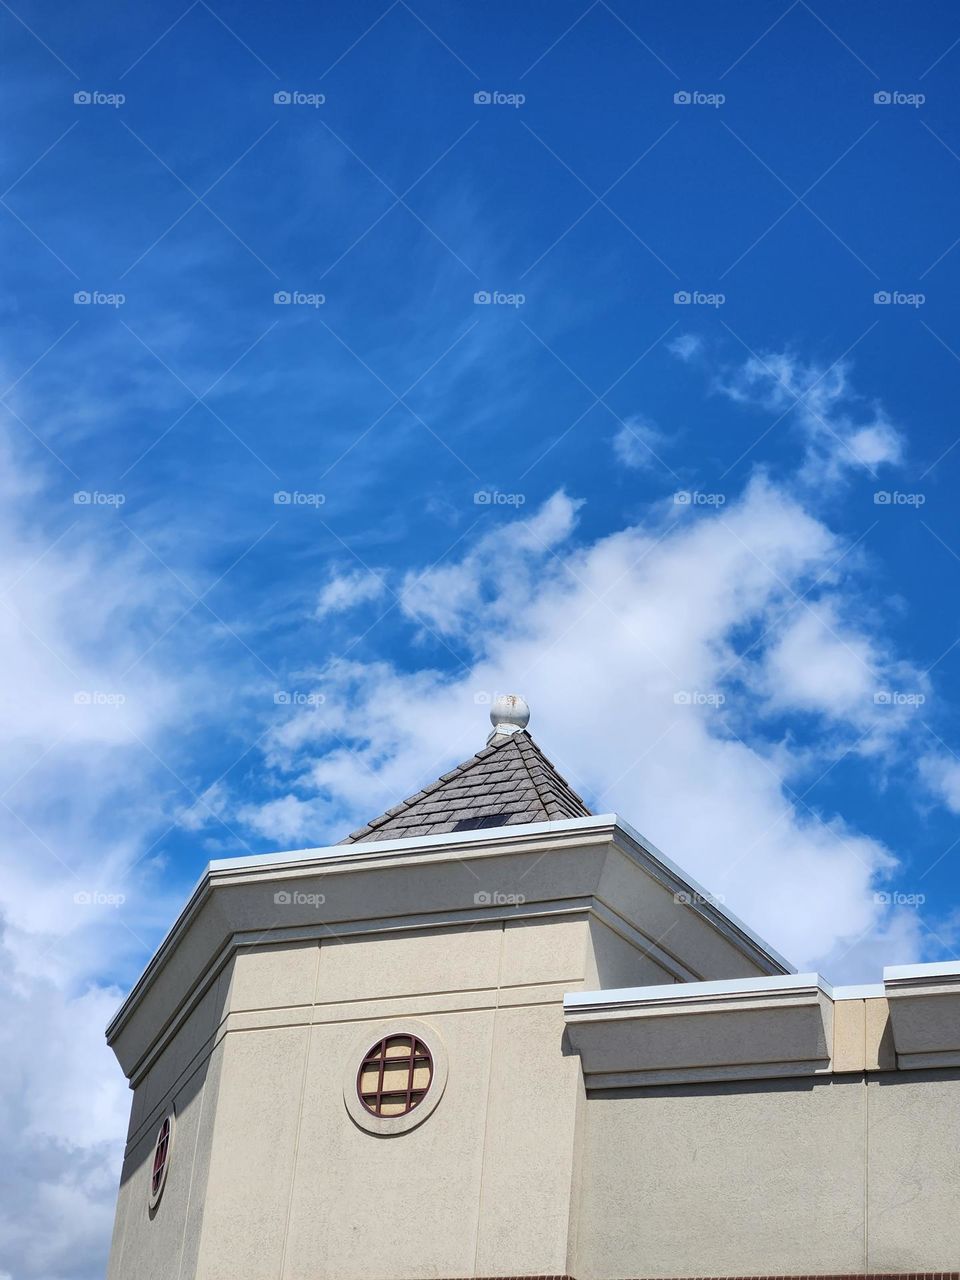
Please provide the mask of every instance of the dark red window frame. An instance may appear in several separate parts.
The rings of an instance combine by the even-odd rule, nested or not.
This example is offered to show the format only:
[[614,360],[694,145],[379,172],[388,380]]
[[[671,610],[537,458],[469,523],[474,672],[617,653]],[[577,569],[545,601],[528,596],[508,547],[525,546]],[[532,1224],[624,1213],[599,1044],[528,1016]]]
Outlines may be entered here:
[[[376,1117],[389,1118],[408,1114],[423,1100],[433,1080],[434,1066],[430,1050],[422,1040],[408,1033],[388,1035],[372,1046],[361,1062],[357,1075],[357,1093],[364,1108]],[[384,1088],[384,1077],[387,1064],[394,1069],[405,1065],[407,1070],[406,1082],[399,1087]],[[363,1074],[371,1069],[377,1072],[376,1089],[363,1089],[362,1084]],[[427,1083],[422,1086],[414,1086],[416,1069],[424,1066],[428,1069]],[[406,1055],[388,1055],[388,1050],[399,1042],[404,1043],[408,1051]],[[383,1110],[385,1104],[390,1104],[390,1111]],[[403,1105],[398,1109],[394,1109],[398,1103]]]
[[168,1157],[171,1132],[170,1116],[166,1116],[159,1130],[156,1142],[151,1184],[152,1195],[156,1198],[162,1185]]

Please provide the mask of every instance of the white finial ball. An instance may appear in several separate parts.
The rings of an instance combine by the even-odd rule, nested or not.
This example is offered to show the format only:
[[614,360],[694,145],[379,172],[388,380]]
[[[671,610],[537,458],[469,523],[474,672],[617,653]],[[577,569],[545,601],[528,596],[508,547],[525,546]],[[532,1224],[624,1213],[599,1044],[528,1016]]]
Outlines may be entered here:
[[490,719],[496,733],[509,734],[525,729],[530,719],[530,709],[525,700],[517,694],[503,694],[496,697],[491,707]]

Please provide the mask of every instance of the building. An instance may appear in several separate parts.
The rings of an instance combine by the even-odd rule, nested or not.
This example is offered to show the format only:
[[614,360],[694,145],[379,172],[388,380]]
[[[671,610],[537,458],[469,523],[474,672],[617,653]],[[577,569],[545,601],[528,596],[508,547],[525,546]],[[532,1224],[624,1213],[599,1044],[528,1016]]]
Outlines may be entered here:
[[134,1093],[109,1274],[111,1280],[426,1280],[442,1277],[573,1277],[578,1280],[656,1277],[960,1275],[960,964],[890,967],[876,986],[834,989],[817,974],[800,974],[615,814],[592,815],[528,735],[525,703],[498,699],[488,745],[477,755],[333,847],[213,862],[107,1031]]

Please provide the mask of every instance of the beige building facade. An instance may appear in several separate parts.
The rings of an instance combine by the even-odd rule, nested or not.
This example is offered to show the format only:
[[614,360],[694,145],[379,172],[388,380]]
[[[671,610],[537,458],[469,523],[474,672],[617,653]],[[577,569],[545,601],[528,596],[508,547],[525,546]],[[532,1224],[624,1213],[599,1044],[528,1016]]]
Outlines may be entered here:
[[213,862],[107,1033],[134,1092],[109,1272],[110,1280],[436,1280],[440,1278],[547,1276],[592,1280],[657,1277],[960,1274],[960,964],[887,969],[876,987],[833,989],[816,974],[800,974],[614,814],[592,815],[540,752],[517,714],[500,720],[483,752],[335,847]]

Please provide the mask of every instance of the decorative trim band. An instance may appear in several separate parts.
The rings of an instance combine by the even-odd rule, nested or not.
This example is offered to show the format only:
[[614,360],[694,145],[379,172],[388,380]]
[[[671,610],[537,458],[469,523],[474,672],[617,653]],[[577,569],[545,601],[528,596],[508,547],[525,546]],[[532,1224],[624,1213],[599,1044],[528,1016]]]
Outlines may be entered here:
[[[960,1271],[898,1271],[896,1272],[864,1272],[827,1274],[821,1273],[811,1274],[782,1273],[744,1276],[684,1277],[671,1280],[960,1280]],[[576,1280],[570,1276],[524,1276],[474,1277],[470,1280]],[[631,1280],[670,1280],[670,1278],[631,1278]]]

